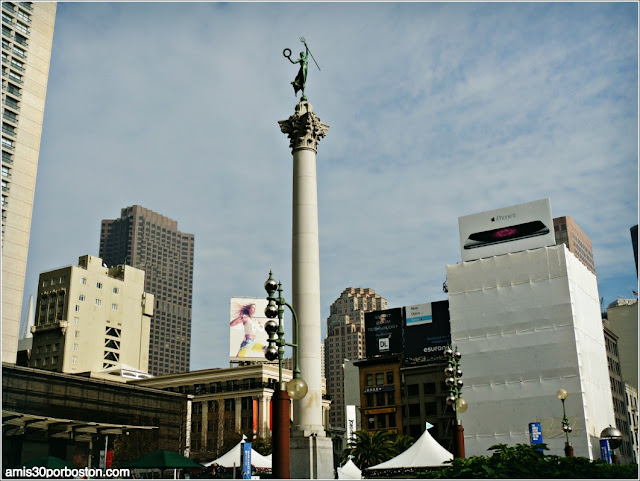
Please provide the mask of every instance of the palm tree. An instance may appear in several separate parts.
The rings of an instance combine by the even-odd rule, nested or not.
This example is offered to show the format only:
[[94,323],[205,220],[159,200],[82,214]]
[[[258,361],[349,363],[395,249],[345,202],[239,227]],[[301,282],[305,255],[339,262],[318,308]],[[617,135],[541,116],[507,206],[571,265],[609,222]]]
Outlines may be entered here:
[[354,433],[355,438],[344,451],[342,457],[345,461],[350,455],[355,464],[362,470],[388,460],[394,457],[393,442],[390,435],[385,431],[378,431],[373,433],[361,430]]
[[415,443],[415,441],[413,437],[405,435],[401,435],[396,438],[393,444],[393,455],[396,456],[400,454],[405,451]]

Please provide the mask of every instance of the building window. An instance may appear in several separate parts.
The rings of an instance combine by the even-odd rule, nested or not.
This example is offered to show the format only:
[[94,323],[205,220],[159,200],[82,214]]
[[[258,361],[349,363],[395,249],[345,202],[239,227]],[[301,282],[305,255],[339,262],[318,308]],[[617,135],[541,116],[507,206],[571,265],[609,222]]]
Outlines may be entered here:
[[118,287],[113,287],[112,292],[115,294],[117,294],[119,291]]
[[83,277],[82,277],[80,281],[81,281],[81,284],[86,285],[87,283],[87,279]]
[[434,383],[424,383],[423,386],[423,390],[425,395],[432,395],[436,393],[436,384]]
[[371,374],[367,374],[366,377],[366,386],[373,386],[373,375]]
[[80,301],[84,302],[86,298],[84,294],[80,294],[79,297],[79,301]]
[[79,325],[79,319],[78,317],[74,317],[74,325]]
[[394,376],[392,371],[388,371],[386,374],[387,380],[387,384],[393,384],[394,382]]
[[102,304],[102,303],[101,299],[95,299],[95,305],[101,306]]
[[98,289],[102,289],[103,287],[103,286],[101,282],[97,282],[96,285],[96,286]]
[[380,392],[376,393],[376,405],[379,406],[384,406],[385,404],[385,393],[383,392]]
[[112,303],[112,310],[117,311],[118,309],[118,304],[114,303]]
[[408,407],[408,413],[409,417],[419,417],[420,415],[420,405],[418,404],[409,404]]
[[437,416],[437,403],[435,402],[428,402],[426,403],[425,404],[425,415],[428,416]]
[[76,365],[77,363],[77,356],[72,356],[72,364]]
[[80,310],[79,305],[76,305],[75,307],[75,311],[78,312]]
[[384,373],[376,373],[376,385],[379,386],[383,385],[384,383]]
[[415,384],[413,384],[407,386],[407,395],[410,396],[418,396],[419,394],[419,385]]
[[366,396],[366,407],[374,407],[374,395],[371,393],[367,393]]
[[79,330],[75,330],[74,333],[74,338],[79,338]]
[[73,351],[76,351],[77,353],[78,349],[78,345],[79,344],[75,343],[73,345]]

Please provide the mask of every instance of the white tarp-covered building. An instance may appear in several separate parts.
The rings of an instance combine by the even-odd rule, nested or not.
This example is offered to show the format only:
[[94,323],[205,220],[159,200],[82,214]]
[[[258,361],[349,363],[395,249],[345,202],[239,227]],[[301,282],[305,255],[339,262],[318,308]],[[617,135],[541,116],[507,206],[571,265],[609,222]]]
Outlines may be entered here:
[[563,405],[556,395],[560,388],[567,390],[566,413],[573,429],[570,438],[576,456],[599,459],[599,435],[603,429],[615,424],[596,277],[562,244],[506,254],[447,266],[452,343],[462,354],[461,366],[464,384],[463,396],[469,403],[468,411],[460,416],[464,427],[466,455],[488,455],[487,449],[494,444],[529,444],[528,424],[540,421],[544,443],[550,448],[549,454],[564,455],[565,434],[562,430]]
[[[212,461],[203,464],[207,466],[214,464],[228,468],[237,467],[241,467],[242,442],[240,442],[230,450],[222,456]],[[263,456],[252,448],[251,453],[251,464],[259,468],[272,468],[272,461],[271,457]]]

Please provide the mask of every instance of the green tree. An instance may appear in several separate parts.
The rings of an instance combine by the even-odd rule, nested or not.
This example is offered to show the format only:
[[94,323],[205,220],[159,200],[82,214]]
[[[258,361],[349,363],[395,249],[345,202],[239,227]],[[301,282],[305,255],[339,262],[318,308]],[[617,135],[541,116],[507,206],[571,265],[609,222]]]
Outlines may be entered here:
[[413,437],[406,435],[401,435],[396,438],[393,443],[393,456],[396,456],[400,454],[405,451],[415,443],[415,441]]
[[554,455],[545,455],[537,449],[547,450],[547,446],[543,444],[533,447],[522,443],[512,447],[503,444],[490,446],[489,451],[493,451],[492,456],[475,456],[465,459],[455,458],[449,466],[441,470],[417,473],[418,477],[442,479],[457,478],[486,479],[559,479],[587,479],[618,478],[637,479],[638,473],[638,465],[617,466],[608,464],[600,460],[592,461],[588,458],[580,457],[571,458]]
[[394,455],[394,444],[390,435],[385,431],[379,431],[372,433],[363,430],[354,432],[355,441],[354,439],[341,455],[344,462],[349,456],[353,456],[353,462],[362,470],[391,459]]

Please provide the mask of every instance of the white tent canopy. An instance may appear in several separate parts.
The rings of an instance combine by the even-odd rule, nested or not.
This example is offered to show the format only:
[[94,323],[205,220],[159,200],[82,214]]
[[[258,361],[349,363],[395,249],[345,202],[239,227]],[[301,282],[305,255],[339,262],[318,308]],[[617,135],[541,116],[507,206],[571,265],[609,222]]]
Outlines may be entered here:
[[341,467],[337,468],[338,479],[362,479],[361,470],[355,465],[350,458],[347,463],[346,463]]
[[453,455],[440,445],[430,434],[427,429],[417,441],[407,450],[392,459],[377,465],[373,466],[367,469],[389,469],[400,468],[423,467],[442,466],[446,460],[453,459]]
[[[241,460],[242,442],[240,442],[228,452],[219,458],[203,464],[205,466],[209,466],[215,464],[228,468],[241,466]],[[256,467],[261,468],[272,468],[272,462],[270,457],[263,456],[253,449],[251,451],[251,464]]]

